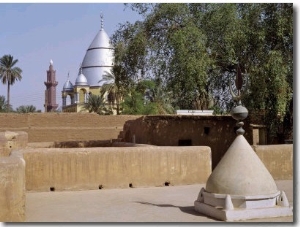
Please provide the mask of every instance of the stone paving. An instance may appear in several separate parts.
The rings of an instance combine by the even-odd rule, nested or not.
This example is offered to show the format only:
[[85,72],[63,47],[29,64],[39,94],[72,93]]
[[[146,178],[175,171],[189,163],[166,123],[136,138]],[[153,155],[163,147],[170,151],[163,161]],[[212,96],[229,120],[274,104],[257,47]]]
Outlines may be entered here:
[[[117,189],[107,189],[83,191],[26,192],[26,221],[31,222],[118,222],[187,222],[222,222],[200,214],[194,211],[194,203],[200,190],[205,184],[198,184],[194,185],[173,186],[159,187],[139,188]],[[283,180],[281,181],[276,181],[279,190],[284,190],[286,194],[291,206],[293,205],[293,180]],[[242,222],[293,222],[293,216],[285,217],[248,220]]]

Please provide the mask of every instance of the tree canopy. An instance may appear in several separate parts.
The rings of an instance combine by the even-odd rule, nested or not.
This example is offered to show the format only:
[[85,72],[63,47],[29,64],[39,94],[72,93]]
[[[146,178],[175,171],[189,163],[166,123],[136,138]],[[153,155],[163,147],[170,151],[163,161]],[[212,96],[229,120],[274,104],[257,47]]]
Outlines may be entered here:
[[19,113],[30,113],[37,112],[41,112],[41,110],[37,110],[35,106],[31,105],[23,105],[19,106],[17,109],[16,107],[16,112]]
[[157,83],[168,96],[174,109],[203,109],[212,108],[224,113],[229,112],[234,104],[229,92],[229,83],[233,82],[238,66],[241,70],[244,80],[248,82],[247,89],[243,89],[244,94],[242,102],[248,109],[250,113],[263,113],[262,121],[267,125],[270,135],[278,131],[278,126],[284,119],[289,112],[293,93],[293,3],[239,3],[212,4],[208,3],[160,3],[156,4],[132,3],[125,6],[141,15],[143,19],[134,23],[127,22],[119,25],[118,29],[112,37],[112,42],[116,49],[116,66],[120,68],[129,86],[139,81],[151,78]]

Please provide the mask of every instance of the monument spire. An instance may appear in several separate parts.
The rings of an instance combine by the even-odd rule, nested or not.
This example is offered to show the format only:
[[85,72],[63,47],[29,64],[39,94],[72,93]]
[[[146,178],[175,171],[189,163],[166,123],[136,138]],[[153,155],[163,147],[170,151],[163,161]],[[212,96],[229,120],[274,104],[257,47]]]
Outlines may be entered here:
[[231,82],[230,85],[230,91],[233,98],[237,103],[237,106],[235,107],[231,110],[231,114],[234,119],[238,121],[237,124],[238,128],[239,127],[236,132],[238,136],[239,135],[243,135],[245,131],[242,127],[245,124],[241,121],[244,120],[248,115],[248,111],[243,105],[242,107],[241,100],[242,96],[241,91],[243,80],[241,70],[239,64],[237,66],[237,71],[235,83],[237,90],[237,94],[234,94],[231,87]]

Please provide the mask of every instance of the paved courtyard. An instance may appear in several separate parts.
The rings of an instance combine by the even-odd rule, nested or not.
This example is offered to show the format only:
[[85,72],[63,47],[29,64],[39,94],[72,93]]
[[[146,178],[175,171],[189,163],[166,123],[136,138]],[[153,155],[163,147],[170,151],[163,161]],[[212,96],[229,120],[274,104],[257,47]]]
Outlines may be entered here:
[[[172,186],[160,187],[137,188],[119,189],[107,189],[83,191],[26,192],[26,221],[29,222],[190,222],[221,222],[208,217],[194,211],[194,202],[200,190],[205,184],[197,184],[195,185]],[[293,205],[293,180],[285,180],[283,181],[276,181],[279,190],[284,190],[286,194],[291,206]],[[247,222],[293,222],[293,216],[289,217],[285,217],[260,219],[247,220]]]

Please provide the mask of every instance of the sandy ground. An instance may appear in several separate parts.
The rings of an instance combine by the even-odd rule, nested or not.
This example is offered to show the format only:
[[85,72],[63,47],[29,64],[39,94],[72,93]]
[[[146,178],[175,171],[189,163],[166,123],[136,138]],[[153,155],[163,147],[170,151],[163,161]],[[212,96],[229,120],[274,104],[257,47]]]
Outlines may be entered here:
[[[83,191],[26,192],[26,221],[29,222],[152,222],[221,222],[212,218],[203,215],[194,211],[194,203],[201,188],[206,185],[200,184],[194,185],[173,186],[159,187],[139,188],[117,189],[107,189]],[[276,181],[279,190],[285,191],[291,206],[293,206],[293,181],[289,180],[283,181]],[[293,222],[293,216],[285,217],[247,220],[243,222]]]

